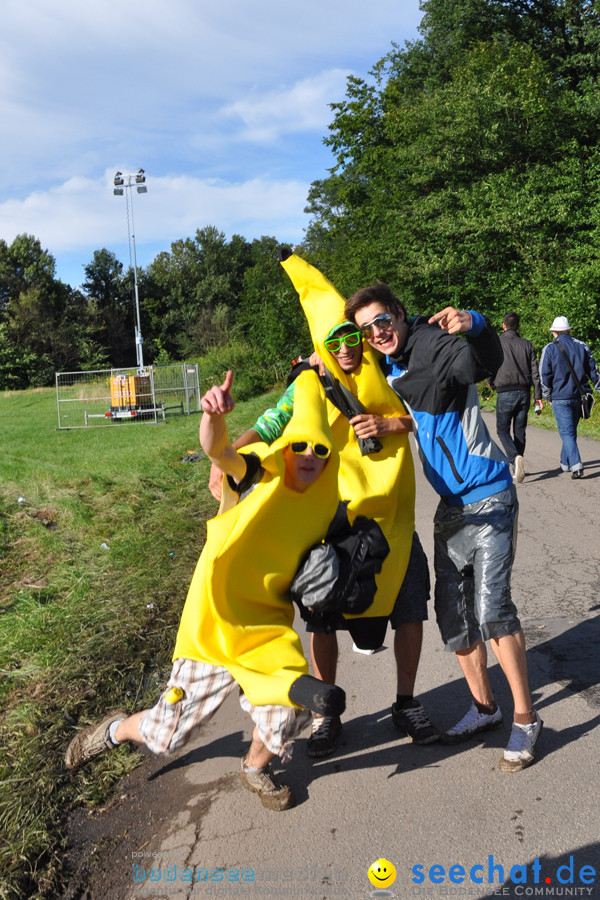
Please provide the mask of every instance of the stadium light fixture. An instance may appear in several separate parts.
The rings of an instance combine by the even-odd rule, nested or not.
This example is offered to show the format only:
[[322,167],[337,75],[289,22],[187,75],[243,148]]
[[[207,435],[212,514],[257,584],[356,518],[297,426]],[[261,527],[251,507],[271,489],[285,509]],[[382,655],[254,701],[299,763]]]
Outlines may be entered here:
[[142,371],[144,367],[142,346],[143,342],[140,321],[139,294],[138,284],[133,207],[133,195],[131,189],[135,182],[138,193],[147,193],[145,173],[143,169],[139,169],[136,174],[127,174],[117,171],[114,177],[114,195],[121,196],[125,193],[130,257],[132,264],[134,275],[135,332],[136,357],[138,370]]

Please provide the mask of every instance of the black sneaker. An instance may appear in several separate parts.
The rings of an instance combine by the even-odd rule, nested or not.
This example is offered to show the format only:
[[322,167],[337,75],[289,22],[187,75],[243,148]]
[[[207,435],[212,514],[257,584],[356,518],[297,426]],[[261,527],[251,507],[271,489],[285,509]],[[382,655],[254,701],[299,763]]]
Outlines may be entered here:
[[396,703],[393,704],[391,710],[393,723],[396,728],[409,736],[414,743],[421,745],[430,744],[440,739],[440,732],[430,721],[421,703],[417,700],[413,699],[410,706],[398,709]]
[[328,756],[334,752],[336,748],[337,741],[342,729],[342,725],[339,716],[314,716],[312,725],[311,734],[307,742],[307,752],[310,757],[316,758]]
[[571,478],[575,480],[584,478],[584,473],[583,468],[581,468],[572,471]]

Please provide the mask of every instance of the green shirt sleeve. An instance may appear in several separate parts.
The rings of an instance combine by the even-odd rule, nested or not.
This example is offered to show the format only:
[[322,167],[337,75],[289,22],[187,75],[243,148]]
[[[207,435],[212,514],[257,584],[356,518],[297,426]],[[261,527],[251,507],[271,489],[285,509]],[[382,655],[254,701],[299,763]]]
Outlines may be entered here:
[[257,432],[265,443],[270,444],[280,437],[291,418],[293,413],[294,403],[294,394],[295,382],[292,382],[278,402],[276,407],[267,410],[257,421],[252,428]]

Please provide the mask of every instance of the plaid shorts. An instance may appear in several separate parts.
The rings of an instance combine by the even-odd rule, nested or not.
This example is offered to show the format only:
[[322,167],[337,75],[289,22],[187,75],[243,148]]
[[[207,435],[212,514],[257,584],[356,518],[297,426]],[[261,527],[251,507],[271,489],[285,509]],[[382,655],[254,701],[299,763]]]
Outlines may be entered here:
[[[186,744],[194,732],[211,719],[229,694],[239,685],[226,668],[184,658],[180,658],[174,662],[166,688],[155,706],[147,711],[140,721],[139,730],[148,748],[156,754],[171,753]],[[285,761],[290,759],[293,739],[311,722],[312,714],[309,710],[273,705],[254,706],[240,690],[240,705],[253,719],[261,739],[268,749]],[[182,698],[172,703],[169,697],[172,688],[180,688],[183,692]]]

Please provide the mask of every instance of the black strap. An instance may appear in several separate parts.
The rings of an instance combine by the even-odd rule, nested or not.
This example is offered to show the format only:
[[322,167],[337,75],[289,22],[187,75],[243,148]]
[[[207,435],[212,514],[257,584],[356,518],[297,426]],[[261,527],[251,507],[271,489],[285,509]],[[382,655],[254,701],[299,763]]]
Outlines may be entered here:
[[[330,401],[344,416],[350,420],[355,416],[367,412],[365,408],[355,396],[343,385],[333,375],[329,370],[325,368],[325,375],[320,377],[325,390],[326,396]],[[381,451],[383,445],[376,437],[364,438],[357,438],[362,456]]]
[[227,475],[228,482],[231,489],[240,495],[245,493],[252,487],[260,482],[263,476],[264,471],[262,467],[261,460],[257,453],[252,452],[250,453],[240,453],[246,463],[246,473],[238,483],[231,475]]
[[[349,421],[356,415],[368,412],[355,396],[344,386],[335,377],[329,370],[325,368],[325,375],[319,376],[325,390],[327,398]],[[361,454],[366,455],[378,452],[384,447],[376,436],[368,438],[357,438]],[[295,364],[288,376],[287,381],[288,386],[295,380],[302,371],[311,368],[318,373],[318,366],[310,366],[309,360],[303,360]]]
[[581,384],[577,377],[573,366],[567,353],[558,341],[555,341],[556,345],[563,355],[566,361],[578,391],[582,399],[588,392],[581,387]]

